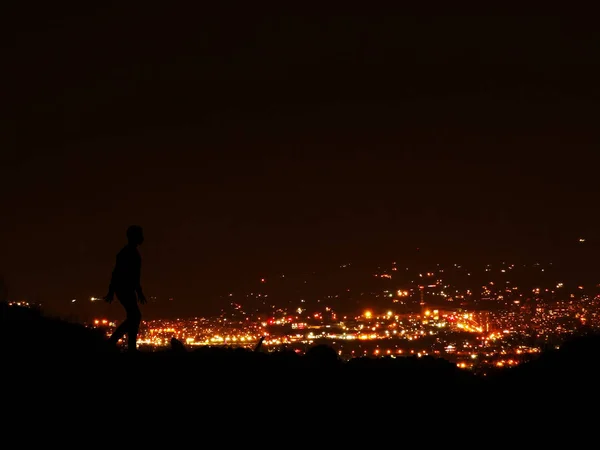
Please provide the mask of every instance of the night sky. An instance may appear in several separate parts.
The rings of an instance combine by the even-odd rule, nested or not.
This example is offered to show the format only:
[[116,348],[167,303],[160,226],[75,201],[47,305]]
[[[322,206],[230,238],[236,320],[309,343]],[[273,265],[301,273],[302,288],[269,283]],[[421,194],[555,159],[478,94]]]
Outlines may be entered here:
[[598,219],[600,35],[594,19],[562,15],[400,15],[378,11],[300,11],[243,7],[220,11],[169,7],[53,6],[49,9],[12,10],[3,14],[0,162],[0,272],[6,280],[10,298],[44,302],[50,310],[67,315],[71,299],[105,295],[116,252],[125,244],[125,229],[132,223],[145,227],[142,281],[147,296],[176,299],[169,306],[177,312],[210,312],[217,306],[209,299],[247,280],[285,271],[314,270],[343,261],[388,261],[418,247],[428,249],[435,259],[473,261],[507,257],[560,258],[582,236],[593,246],[599,237]]

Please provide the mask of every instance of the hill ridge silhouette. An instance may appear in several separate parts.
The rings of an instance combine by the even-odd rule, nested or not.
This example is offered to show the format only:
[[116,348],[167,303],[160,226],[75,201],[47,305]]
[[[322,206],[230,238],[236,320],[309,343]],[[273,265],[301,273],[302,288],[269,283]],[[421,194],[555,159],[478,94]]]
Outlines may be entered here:
[[59,390],[73,395],[100,387],[102,392],[124,392],[128,385],[124,378],[129,377],[140,382],[135,392],[145,392],[165,398],[181,395],[189,389],[195,395],[201,395],[196,385],[205,383],[225,395],[259,395],[270,385],[299,383],[301,390],[310,387],[338,399],[345,395],[354,395],[362,389],[380,389],[411,396],[417,393],[458,391],[475,395],[508,392],[518,389],[539,390],[551,385],[554,390],[590,387],[600,373],[596,363],[600,350],[600,335],[592,334],[575,338],[563,344],[559,349],[547,350],[534,360],[509,369],[503,369],[484,377],[459,368],[454,364],[441,358],[408,356],[399,358],[381,357],[363,357],[342,361],[333,349],[324,345],[313,346],[303,355],[284,349],[272,352],[256,351],[250,349],[205,347],[190,349],[174,339],[171,347],[150,352],[122,353],[107,345],[107,340],[100,331],[59,319],[46,317],[40,311],[4,304],[0,305],[0,354],[5,364],[4,375],[21,386],[31,382],[52,392]]

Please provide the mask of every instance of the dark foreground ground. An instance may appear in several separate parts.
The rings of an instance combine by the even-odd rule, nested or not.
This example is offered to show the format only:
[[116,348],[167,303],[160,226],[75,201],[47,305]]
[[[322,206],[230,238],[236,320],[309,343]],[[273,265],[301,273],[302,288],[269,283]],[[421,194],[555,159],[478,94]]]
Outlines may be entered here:
[[[196,427],[205,427],[223,438],[221,429],[229,429],[225,441],[256,438],[257,434],[300,432],[292,430],[324,429],[329,434],[344,431],[343,439],[362,439],[407,433],[418,441],[431,439],[441,429],[460,442],[474,434],[481,438],[489,434],[487,443],[500,445],[491,436],[504,432],[533,436],[540,442],[553,441],[549,432],[565,434],[567,425],[581,427],[597,417],[596,394],[600,381],[600,336],[592,335],[575,339],[529,363],[483,378],[471,374],[442,359],[426,358],[361,358],[342,363],[330,347],[315,347],[303,356],[290,352],[263,353],[237,349],[207,348],[191,351],[173,349],[157,352],[130,354],[109,351],[104,338],[93,330],[58,320],[46,318],[32,310],[4,306],[0,307],[0,343],[2,404],[9,417],[19,417],[14,426],[6,426],[35,440],[48,434],[29,433],[27,424],[82,433],[90,427],[97,432],[114,433],[116,427],[129,433],[141,427],[146,438],[169,430],[182,428],[173,438]],[[237,427],[254,430],[241,434],[231,431]],[[301,439],[311,439],[313,431],[306,431]]]

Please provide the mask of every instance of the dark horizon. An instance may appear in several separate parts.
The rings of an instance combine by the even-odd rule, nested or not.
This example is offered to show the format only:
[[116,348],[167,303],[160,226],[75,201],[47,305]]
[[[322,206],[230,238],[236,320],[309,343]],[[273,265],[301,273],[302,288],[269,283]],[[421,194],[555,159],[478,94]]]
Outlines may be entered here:
[[[7,13],[13,38],[4,41],[5,67],[1,112],[0,190],[3,194],[0,224],[0,273],[6,280],[11,298],[45,302],[51,309],[68,313],[70,299],[105,294],[116,254],[125,242],[125,230],[133,223],[144,227],[142,283],[148,296],[174,297],[173,311],[218,311],[218,304],[204,304],[230,288],[276,272],[318,270],[347,261],[384,262],[407,255],[418,247],[431,253],[432,262],[460,259],[464,264],[510,258],[573,261],[589,270],[597,270],[598,122],[599,37],[597,27],[580,16],[540,14],[527,16],[366,14],[305,16],[289,11],[240,11],[236,14],[205,9],[85,7]],[[587,251],[575,253],[579,238],[585,238]]]

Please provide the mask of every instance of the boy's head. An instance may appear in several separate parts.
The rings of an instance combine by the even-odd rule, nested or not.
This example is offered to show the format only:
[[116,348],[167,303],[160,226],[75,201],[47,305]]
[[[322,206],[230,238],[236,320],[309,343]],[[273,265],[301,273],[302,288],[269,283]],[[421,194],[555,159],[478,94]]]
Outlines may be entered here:
[[144,239],[142,227],[135,225],[131,225],[127,230],[127,238],[129,243],[133,245],[140,245],[143,243]]

